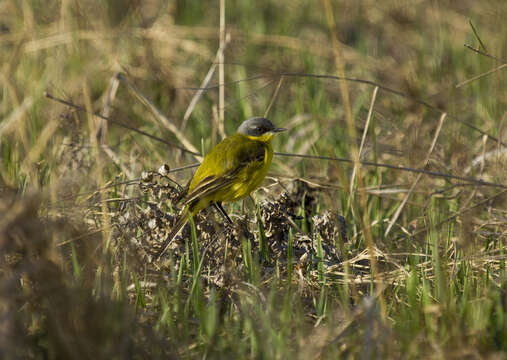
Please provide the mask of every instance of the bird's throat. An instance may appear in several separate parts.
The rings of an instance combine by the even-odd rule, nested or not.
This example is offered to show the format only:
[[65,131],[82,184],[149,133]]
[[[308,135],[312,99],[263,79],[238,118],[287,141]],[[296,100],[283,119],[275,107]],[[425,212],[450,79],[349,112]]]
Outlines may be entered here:
[[255,141],[260,141],[266,143],[270,142],[274,134],[269,132],[259,136],[245,136],[248,138]]

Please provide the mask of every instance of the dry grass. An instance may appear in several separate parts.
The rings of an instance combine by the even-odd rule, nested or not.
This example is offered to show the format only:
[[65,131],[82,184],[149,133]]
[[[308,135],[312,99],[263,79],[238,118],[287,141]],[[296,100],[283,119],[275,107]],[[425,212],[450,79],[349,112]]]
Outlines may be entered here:
[[[504,358],[507,348],[505,245],[507,230],[505,69],[507,30],[504,19],[507,9],[503,1],[420,2],[307,2],[303,1],[251,2],[78,1],[5,1],[0,4],[0,245],[0,358],[303,358]],[[247,117],[263,114],[290,131],[273,144],[279,152],[310,155],[315,158],[276,156],[269,177],[253,199],[227,206],[235,226],[225,226],[212,209],[200,213],[159,261],[152,258],[168,235],[178,209],[175,199],[192,174],[189,166]],[[45,91],[83,107],[82,112],[43,96]],[[350,159],[348,163],[328,158]]]

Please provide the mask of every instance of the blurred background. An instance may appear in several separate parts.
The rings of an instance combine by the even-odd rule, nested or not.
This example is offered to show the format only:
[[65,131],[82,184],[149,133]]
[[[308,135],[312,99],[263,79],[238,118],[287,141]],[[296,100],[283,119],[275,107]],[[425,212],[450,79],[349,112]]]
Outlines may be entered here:
[[[0,262],[0,354],[5,358],[273,358],[372,358],[504,358],[507,347],[505,279],[507,102],[505,63],[507,56],[507,2],[501,0],[469,1],[274,1],[2,0],[0,6],[0,245],[5,256]],[[138,189],[142,171],[156,171],[164,163],[173,169],[199,161],[190,151],[204,154],[248,117],[265,116],[288,131],[274,140],[275,152],[346,158],[427,170],[461,177],[457,180],[373,166],[354,171],[351,163],[275,156],[265,188],[258,191],[258,198],[276,202],[285,189],[296,193],[297,230],[282,236],[285,251],[278,259],[257,264],[256,251],[251,249],[254,261],[248,265],[248,251],[239,253],[245,269],[231,270],[236,288],[200,280],[199,261],[161,272],[127,248],[129,243],[142,240],[140,220],[153,198]],[[347,243],[330,242],[340,251],[340,261],[325,267],[317,254],[315,263],[287,260],[293,234],[298,242],[317,228],[312,218],[327,212],[345,219]],[[228,211],[250,219],[257,230],[256,205],[231,204]],[[90,114],[94,112],[162,139],[178,148]],[[170,175],[183,186],[191,176],[191,169]],[[89,112],[79,111],[49,98],[45,93],[83,107]],[[134,206],[137,212],[125,212],[125,204],[134,199],[145,199]],[[127,222],[136,231],[126,234],[114,230]],[[198,253],[187,244],[187,264]],[[498,186],[482,186],[468,180],[482,179]],[[251,239],[253,248],[261,243],[261,232]],[[335,77],[344,75],[353,80],[343,85]],[[171,205],[160,208],[170,214]]]

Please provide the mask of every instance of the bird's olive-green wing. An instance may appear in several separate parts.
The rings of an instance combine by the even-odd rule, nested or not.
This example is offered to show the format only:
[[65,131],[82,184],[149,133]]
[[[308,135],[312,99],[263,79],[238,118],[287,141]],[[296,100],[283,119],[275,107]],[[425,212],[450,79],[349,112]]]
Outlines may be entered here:
[[240,134],[235,134],[225,139],[210,151],[206,156],[193,178],[189,187],[189,192],[185,199],[185,203],[189,204],[228,186],[236,180],[238,174],[245,166],[257,163],[261,166],[264,160],[266,152],[266,145],[261,142],[251,140]]

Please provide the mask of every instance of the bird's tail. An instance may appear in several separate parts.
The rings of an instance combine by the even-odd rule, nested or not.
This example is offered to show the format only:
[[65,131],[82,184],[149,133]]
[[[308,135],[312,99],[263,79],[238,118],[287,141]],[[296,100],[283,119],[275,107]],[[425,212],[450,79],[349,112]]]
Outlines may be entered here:
[[167,250],[174,239],[179,233],[186,223],[188,222],[189,218],[189,212],[187,208],[185,208],[180,215],[179,219],[177,220],[170,233],[166,242],[163,246],[161,251],[157,254],[155,259],[158,260]]

